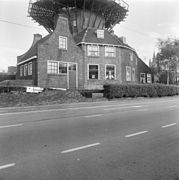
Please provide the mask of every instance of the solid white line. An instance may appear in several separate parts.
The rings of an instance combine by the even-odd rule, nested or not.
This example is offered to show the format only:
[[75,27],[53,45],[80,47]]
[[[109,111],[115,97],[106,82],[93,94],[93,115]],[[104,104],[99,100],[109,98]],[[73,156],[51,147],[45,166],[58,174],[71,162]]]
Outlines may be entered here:
[[149,132],[147,131],[142,131],[140,132],[139,132],[131,134],[125,136],[126,138],[131,137],[142,134]]
[[14,124],[12,125],[0,126],[0,129],[4,128],[17,127],[24,125],[22,124]]
[[84,149],[95,146],[100,145],[100,143],[93,143],[95,144],[91,144],[79,147],[75,148],[74,148],[67,150],[61,152],[62,154],[71,152]]
[[8,164],[0,166],[0,170],[4,169],[15,166],[15,163],[11,163],[13,164]]
[[176,125],[176,123],[171,123],[173,124],[170,124],[162,126],[162,128],[165,128],[170,127]]
[[122,109],[126,108],[124,109],[131,108],[138,108],[143,106],[127,106],[123,107],[119,107],[111,108],[103,109],[107,111],[110,110]]
[[97,115],[92,115],[84,116],[85,118],[98,117],[104,115],[102,114],[95,114]]

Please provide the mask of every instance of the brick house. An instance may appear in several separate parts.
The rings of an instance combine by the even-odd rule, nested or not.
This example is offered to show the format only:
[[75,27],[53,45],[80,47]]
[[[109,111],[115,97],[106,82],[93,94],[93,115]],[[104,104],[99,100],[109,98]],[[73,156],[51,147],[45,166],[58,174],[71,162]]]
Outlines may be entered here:
[[45,37],[43,38],[38,34],[34,34],[34,40],[30,49],[24,54],[17,57],[17,79],[25,79],[31,82],[32,86],[37,86],[45,88],[84,89],[102,89],[104,84],[109,83],[140,83],[139,72],[148,71],[148,66],[139,66],[137,62],[141,61],[134,49],[127,45],[126,42],[115,35],[104,29],[89,28],[89,27],[72,36],[69,26],[68,18],[64,16],[59,15],[56,27],[54,31]]

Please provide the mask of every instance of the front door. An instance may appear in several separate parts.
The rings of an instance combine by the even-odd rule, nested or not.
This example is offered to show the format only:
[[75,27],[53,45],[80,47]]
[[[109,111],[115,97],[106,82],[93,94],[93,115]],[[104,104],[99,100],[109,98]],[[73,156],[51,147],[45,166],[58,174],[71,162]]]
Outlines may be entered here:
[[76,89],[77,87],[77,64],[75,63],[69,63],[68,66],[69,80],[69,89]]

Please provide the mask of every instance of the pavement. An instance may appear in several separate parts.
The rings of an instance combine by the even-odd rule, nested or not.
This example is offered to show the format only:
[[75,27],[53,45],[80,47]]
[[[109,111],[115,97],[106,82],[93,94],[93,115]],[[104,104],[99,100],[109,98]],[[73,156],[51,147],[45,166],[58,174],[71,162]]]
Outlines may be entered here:
[[145,98],[122,100],[85,103],[22,107],[0,108],[0,180],[179,180],[179,96],[174,97],[156,98],[151,99]]

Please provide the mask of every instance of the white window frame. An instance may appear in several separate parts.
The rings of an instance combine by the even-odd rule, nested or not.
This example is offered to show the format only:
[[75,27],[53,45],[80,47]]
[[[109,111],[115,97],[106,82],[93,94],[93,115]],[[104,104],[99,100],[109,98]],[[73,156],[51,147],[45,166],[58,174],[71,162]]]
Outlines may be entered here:
[[[87,64],[87,79],[90,80],[100,80],[100,65],[98,64]],[[90,79],[89,76],[89,67],[90,65],[94,65],[98,66],[98,79]]]
[[[87,45],[87,52],[88,56],[98,57],[99,55],[99,45]],[[94,49],[97,48],[97,50]],[[94,53],[94,54],[93,55],[93,53]]]
[[[126,81],[131,81],[131,67],[130,66],[126,66]],[[130,70],[130,74],[128,78],[127,74],[128,70]]]
[[[47,74],[59,74],[59,61],[49,60],[47,60]],[[56,63],[57,65],[57,71],[52,68],[49,69],[49,63]],[[56,72],[55,73],[55,71],[56,71]]]
[[20,68],[19,72],[20,70],[20,77],[24,76],[23,75],[24,67],[24,65],[20,65],[19,69]]
[[32,62],[29,62],[28,65],[28,75],[32,75]]
[[[61,74],[66,75],[68,72],[68,62],[60,61],[58,61],[58,74]],[[66,72],[60,72],[59,68],[60,66],[60,64],[66,64]],[[65,67],[65,66],[64,65],[64,67]]]
[[63,36],[59,36],[59,49],[62,49],[67,50],[67,37]]
[[73,26],[76,27],[77,27],[77,20],[73,20]]
[[[152,83],[152,75],[149,73],[147,73],[147,83]],[[150,82],[149,80],[150,77]]]
[[[132,81],[135,81],[135,72],[136,74],[135,69],[133,66],[132,70],[132,74],[131,72],[132,77]],[[133,74],[133,72],[134,72],[134,73]]]
[[28,63],[24,64],[24,76],[27,76],[28,74],[28,64],[26,64]]
[[98,29],[97,30],[97,38],[105,39],[104,38],[104,30]]
[[[116,65],[114,64],[105,64],[105,80],[116,80]],[[107,79],[106,75],[107,71],[107,66],[113,66],[114,68],[114,79]]]
[[134,57],[132,51],[130,54],[130,61],[133,61]]
[[[140,73],[140,83],[143,83],[145,84],[146,82],[146,77],[145,73]],[[142,82],[141,75],[143,74],[144,75],[143,79],[144,77],[144,81]]]
[[105,57],[116,57],[116,47],[112,46],[105,46]]

